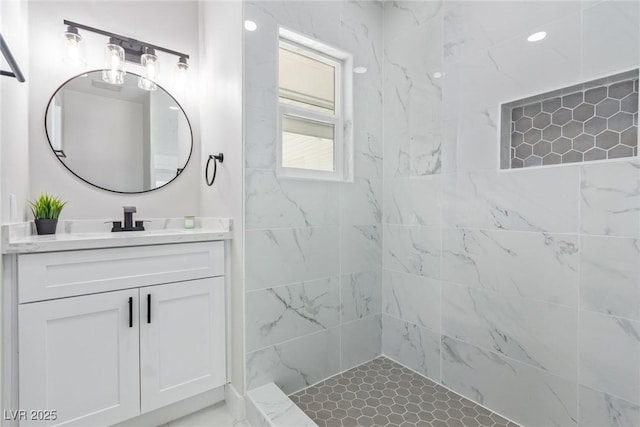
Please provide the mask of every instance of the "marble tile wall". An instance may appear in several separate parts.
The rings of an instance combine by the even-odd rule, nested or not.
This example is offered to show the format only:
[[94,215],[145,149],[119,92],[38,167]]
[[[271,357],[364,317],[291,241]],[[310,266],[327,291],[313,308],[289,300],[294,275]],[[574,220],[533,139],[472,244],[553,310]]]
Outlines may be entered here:
[[[248,390],[274,381],[287,395],[378,356],[381,352],[382,214],[383,210],[382,167],[382,8],[379,2],[318,2],[245,2],[245,18],[257,22],[256,32],[245,32],[245,213],[246,365]],[[353,184],[285,179],[276,177],[277,61],[278,25],[299,32],[353,54],[355,66],[366,66],[367,74],[354,74],[354,152],[355,178]]]
[[[382,348],[385,355],[425,375],[515,421],[528,426],[640,426],[640,161],[637,157],[578,165],[499,171],[499,104],[639,67],[640,59],[640,2],[606,1],[502,1],[384,2],[384,149],[382,283]],[[548,38],[534,45],[526,41],[528,34],[546,30]]]
[[[631,159],[504,171],[499,170],[499,104],[638,67],[640,60],[640,2],[586,1],[258,2],[245,4],[245,17],[258,22],[259,30],[245,35],[245,149],[247,384],[249,389],[273,381],[288,394],[376,356],[381,353],[526,426],[640,426],[640,159]],[[278,23],[350,51],[370,72],[355,79],[355,183],[349,184],[281,180],[275,176],[275,51]],[[547,39],[535,45],[525,41],[530,33],[547,30]]]

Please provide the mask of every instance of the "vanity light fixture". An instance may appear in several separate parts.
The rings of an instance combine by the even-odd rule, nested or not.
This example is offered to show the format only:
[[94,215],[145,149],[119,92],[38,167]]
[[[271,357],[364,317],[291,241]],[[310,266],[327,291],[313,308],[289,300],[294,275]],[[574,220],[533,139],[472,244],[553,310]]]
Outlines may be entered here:
[[108,83],[116,85],[120,85],[123,84],[126,73],[124,68],[125,56],[125,52],[123,48],[117,44],[117,41],[111,38],[109,43],[105,47],[105,53],[104,60],[105,58],[104,68],[102,75],[103,80]]
[[[77,30],[84,30],[108,37],[109,41],[105,48],[105,60],[103,74],[103,80],[108,83],[116,85],[123,85],[125,73],[125,61],[143,66],[142,76],[137,85],[144,90],[156,90],[157,86],[156,82],[159,76],[159,59],[155,51],[173,55],[179,58],[176,67],[175,84],[184,86],[187,71],[189,67],[188,63],[189,55],[162,47],[88,26],[65,20],[63,22],[67,29],[65,33],[65,42],[68,46],[73,43],[81,50],[82,37]],[[67,52],[67,56],[72,55]],[[83,52],[78,50],[79,54]]]
[[543,40],[547,35],[547,33],[543,31],[539,32],[537,32],[530,35],[527,39],[530,42],[535,42]]
[[146,48],[146,53],[141,55],[141,64],[143,68],[143,72],[141,76],[138,81],[138,87],[145,90],[152,91],[156,90],[157,88],[155,81],[158,75],[158,59],[155,54],[155,50],[151,48]]
[[257,24],[253,21],[249,20],[245,20],[244,22],[244,26],[245,30],[252,32],[256,30],[257,28]]
[[77,28],[73,26],[67,26],[67,30],[65,32],[63,37],[65,50],[63,60],[64,62],[74,66],[83,66],[86,64],[86,60],[84,52],[84,42],[82,37],[79,33]]
[[185,57],[180,57],[176,65],[174,79],[174,90],[178,93],[183,94],[186,84],[187,77],[187,73],[189,66]]

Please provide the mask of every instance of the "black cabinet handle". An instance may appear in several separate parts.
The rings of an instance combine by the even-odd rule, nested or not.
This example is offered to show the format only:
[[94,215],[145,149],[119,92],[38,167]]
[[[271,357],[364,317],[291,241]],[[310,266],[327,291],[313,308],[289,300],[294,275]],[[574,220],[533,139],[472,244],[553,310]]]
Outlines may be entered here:
[[129,297],[128,303],[129,315],[129,327],[132,328],[133,326],[133,297]]
[[148,294],[147,297],[147,323],[150,324],[151,322],[151,294]]

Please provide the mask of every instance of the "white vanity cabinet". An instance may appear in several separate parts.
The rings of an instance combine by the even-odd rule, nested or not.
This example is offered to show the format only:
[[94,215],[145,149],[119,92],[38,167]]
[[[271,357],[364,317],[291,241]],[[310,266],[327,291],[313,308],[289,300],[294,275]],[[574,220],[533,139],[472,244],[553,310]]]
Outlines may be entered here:
[[224,319],[224,279],[220,277],[140,288],[140,347],[141,409],[143,413],[221,385],[225,383],[225,369],[224,322],[219,320]]
[[21,421],[20,425],[108,426],[226,384],[224,242],[219,241],[18,255],[17,260],[18,282],[18,333],[19,401],[21,409],[56,410],[56,419],[47,421]]
[[108,425],[139,415],[139,329],[137,320],[129,327],[129,299],[137,316],[138,289],[103,293],[21,305],[19,309],[19,400],[21,408],[29,410],[56,410],[55,421],[38,423],[27,419],[26,425]]

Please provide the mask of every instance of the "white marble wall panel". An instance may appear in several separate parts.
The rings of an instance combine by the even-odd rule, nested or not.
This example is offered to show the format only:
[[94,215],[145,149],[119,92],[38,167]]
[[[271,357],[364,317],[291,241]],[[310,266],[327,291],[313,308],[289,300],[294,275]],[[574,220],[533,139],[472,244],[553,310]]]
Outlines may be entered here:
[[[447,78],[455,77],[454,84],[458,85],[457,102],[460,107],[486,108],[496,106],[503,103],[580,82],[580,26],[581,18],[580,14],[576,14],[544,27],[549,34],[543,43],[533,44],[527,41],[528,33],[504,41],[486,49],[469,52],[454,64],[446,62]],[[540,64],[553,64],[553,66],[540,66]],[[453,68],[456,72],[450,73]]]
[[347,323],[342,324],[341,329],[341,370],[346,370],[366,362],[373,359],[381,354],[381,341],[382,331],[381,316],[379,314]]
[[443,233],[443,248],[442,279],[461,284],[480,287],[516,297],[525,297],[577,308],[579,284],[579,253],[577,236],[541,233],[496,231],[492,230],[445,229]]
[[384,244],[383,265],[385,269],[436,278],[440,277],[441,242],[440,229],[435,227],[407,226],[384,225]]
[[272,288],[250,292],[246,294],[246,320],[247,330],[246,339],[247,351],[251,351],[304,335],[328,329],[337,326],[340,321],[340,281],[338,276],[309,282]]
[[450,227],[463,227],[525,231],[578,232],[578,221],[579,201],[578,196],[579,167],[563,167],[543,169],[501,172],[489,171],[462,173],[455,175],[443,175],[443,223]]
[[[497,71],[507,79],[515,83],[517,91],[503,94],[504,98],[498,99],[493,105],[568,86],[579,82],[581,66],[581,39],[580,35],[581,17],[580,13],[574,13],[570,15],[559,16],[557,20],[551,21],[528,33],[522,33],[513,38],[489,47],[486,52],[494,63]],[[531,43],[526,39],[532,32],[545,30],[547,35],[543,43]],[[485,100],[497,100],[488,96]],[[557,2],[548,2],[552,4]]]
[[383,315],[382,320],[383,326],[382,351],[384,355],[436,381],[440,382],[440,337],[439,333],[408,323],[387,315]]
[[338,249],[339,233],[337,227],[310,227],[306,228],[262,230],[248,230],[245,235],[246,253],[246,290],[248,291],[332,276],[337,276],[339,272],[339,253]]
[[341,270],[342,274],[363,272],[375,270],[380,267],[381,259],[381,249],[382,245],[381,236],[381,227],[377,225],[358,225],[354,226],[343,226],[341,232]]
[[[338,225],[339,213],[339,200],[334,196],[338,189],[337,184],[328,182],[278,179],[273,170],[247,169],[245,183],[245,222],[247,230],[270,228],[316,226]],[[377,200],[376,195],[371,195],[372,199]]]
[[[384,159],[384,178],[390,178],[411,177],[411,161],[409,149],[410,140],[407,116],[407,107],[403,102],[398,89],[385,83],[385,97],[383,113],[385,125],[383,135],[385,140],[383,153]],[[397,75],[401,76],[399,70]]]
[[629,161],[625,160],[598,164],[587,165],[581,166],[581,231],[587,234],[636,237],[640,237],[640,163],[636,160]]
[[579,391],[579,425],[582,427],[601,427],[605,426],[620,427],[634,427],[640,425],[640,406],[587,387],[580,386]]
[[441,282],[430,278],[406,273],[384,270],[383,274],[382,301],[383,313],[404,321],[440,333],[441,306]]
[[381,134],[377,135],[370,131],[357,128],[354,131],[355,148],[354,146],[354,173],[356,177],[372,177],[379,178],[383,176],[383,155],[382,138]]
[[427,226],[438,226],[440,223],[440,202],[441,198],[440,175],[434,175],[427,178],[421,179],[390,179],[385,182],[384,201],[385,223],[390,224],[416,225]]
[[[344,348],[344,357],[354,361],[380,348],[380,331],[366,326],[371,324],[370,319],[360,324],[355,320],[372,318],[381,312],[382,178],[383,139],[382,134],[382,4],[378,2],[259,1],[244,3],[244,17],[257,23],[257,31],[245,33],[245,83],[244,87],[246,246],[245,264],[247,316],[247,388],[272,381],[292,392],[340,371],[342,322],[356,321],[344,330],[350,334],[351,351]],[[355,182],[345,183],[283,179],[275,175],[276,162],[278,83],[278,29],[279,25],[353,54],[354,66],[366,66],[367,74],[353,74],[354,140]]]
[[590,2],[584,2],[582,35],[583,49],[583,77],[587,79],[621,71],[621,70],[637,66],[640,61],[640,3],[633,1],[607,1],[594,4]]
[[523,425],[530,426],[577,426],[577,388],[575,382],[563,379],[531,366],[443,335],[442,342],[442,381],[446,386],[495,411]]
[[442,2],[437,1],[424,4],[417,2],[401,2],[385,3],[385,46],[384,63],[385,67],[384,90],[385,94],[384,103],[385,177],[425,176],[439,173],[441,169],[441,150],[442,146],[441,127],[441,115],[442,93],[439,80],[432,75],[437,72],[442,72],[442,58],[440,44],[442,37]]
[[286,394],[290,394],[324,379],[340,371],[340,332],[338,327],[288,341],[247,354],[247,370],[246,374],[248,391],[252,389],[274,381]]
[[485,1],[481,2],[471,1],[452,1],[444,3],[444,56],[446,61],[451,62],[459,60],[474,52],[518,36],[526,37],[535,31],[539,31],[542,25],[556,20],[560,17],[568,16],[580,13],[581,7],[580,2],[548,2],[526,1],[517,2]]
[[[487,170],[496,171],[498,164],[498,152],[499,148],[498,133],[498,118],[499,110],[498,106],[488,107],[474,107],[465,103],[458,107],[457,117],[453,117],[443,124],[443,173]],[[444,104],[448,103],[445,98]]]
[[440,126],[441,94],[440,81],[432,76],[433,72],[440,71],[438,58],[432,55],[439,55],[438,51],[429,50],[426,41],[433,37],[434,28],[423,26],[421,28],[410,31],[399,37],[387,41],[385,47],[385,71],[386,75],[385,87],[395,87],[397,98],[405,108],[402,112],[407,114],[402,117],[414,135],[424,135],[438,130]]
[[[443,25],[442,19],[443,1],[422,2],[406,1],[384,2],[384,22],[385,30],[384,35],[385,39],[390,40],[406,35],[408,31],[418,30],[424,27],[430,27],[441,30]],[[421,48],[428,49],[429,47],[440,50],[440,47],[436,42],[433,47],[425,45]],[[437,33],[438,30],[433,31]]]
[[580,317],[579,350],[579,375],[581,384],[637,404],[640,403],[640,342],[640,323],[629,320],[581,310]]
[[[637,425],[640,394],[635,385],[639,363],[634,335],[640,315],[640,257],[636,251],[640,232],[640,164],[636,160],[499,172],[499,104],[637,66],[640,59],[640,6],[637,2],[587,1],[502,1],[385,2],[384,143],[383,353],[402,347],[400,363],[416,366],[422,337],[416,330],[438,331],[443,321],[442,381],[461,393],[527,426],[578,425],[578,402],[581,426]],[[425,246],[442,250],[440,274],[420,279]],[[440,198],[412,181],[422,173],[440,173],[442,193]],[[425,225],[437,234],[443,226],[441,241],[418,233]],[[547,37],[537,44],[525,39],[536,31],[547,31]],[[432,220],[432,206],[440,203],[441,225]],[[420,154],[428,161],[441,163],[439,168],[420,167]],[[419,287],[419,280],[431,280],[439,286]],[[443,71],[443,79],[432,78],[434,71]],[[390,336],[404,335],[390,346]]]
[[569,379],[575,382],[577,378],[577,372],[575,368],[577,361],[577,310],[561,306],[514,297],[452,284],[444,284],[442,292],[442,334],[512,358],[527,364]]
[[[382,217],[382,179],[356,178],[353,183],[348,183],[340,184],[340,223],[344,225],[364,225],[377,224],[381,223]],[[332,194],[334,201],[336,196]]]
[[581,296],[581,308],[635,320],[640,320],[640,240],[631,238],[591,236],[581,236]]
[[[640,163],[631,161],[498,173],[498,103],[567,85],[638,64],[640,56],[640,6],[635,2],[558,1],[402,2],[275,2],[246,4],[246,18],[255,18],[266,32],[247,33],[247,84],[246,166],[267,170],[275,167],[275,112],[270,106],[276,98],[273,63],[276,22],[355,53],[355,63],[369,68],[368,74],[355,76],[355,183],[337,185],[329,191],[278,189],[267,180],[255,184],[274,197],[247,201],[247,212],[256,227],[288,228],[247,232],[247,295],[270,292],[266,288],[340,276],[341,323],[308,335],[303,322],[282,320],[291,318],[295,298],[264,347],[247,355],[248,387],[273,380],[290,392],[375,356],[376,342],[384,354],[440,382],[461,393],[527,426],[575,426],[579,417],[581,426],[638,425],[640,397],[639,286],[637,244],[640,234]],[[258,329],[277,313],[280,301],[261,308],[270,315],[256,315]],[[541,29],[549,33],[543,43],[529,44],[525,37]],[[324,308],[311,318],[333,319]],[[255,176],[268,176],[267,171],[248,171]],[[380,42],[384,16],[384,53]],[[435,79],[434,72],[444,72],[444,78]],[[313,311],[311,301],[301,312]]]
[[357,273],[342,276],[340,285],[341,299],[341,323],[348,322],[381,313],[381,275],[380,270]]
[[248,106],[244,109],[245,126],[244,127],[245,153],[245,166],[255,168],[275,169],[276,161],[276,123],[274,119],[272,111],[266,111]]

